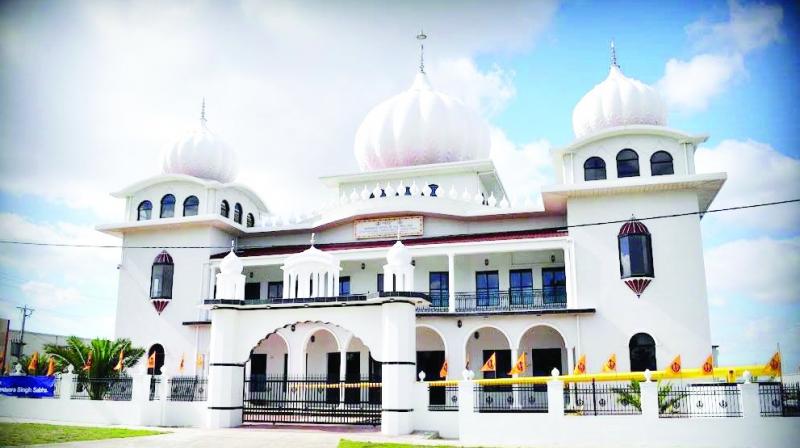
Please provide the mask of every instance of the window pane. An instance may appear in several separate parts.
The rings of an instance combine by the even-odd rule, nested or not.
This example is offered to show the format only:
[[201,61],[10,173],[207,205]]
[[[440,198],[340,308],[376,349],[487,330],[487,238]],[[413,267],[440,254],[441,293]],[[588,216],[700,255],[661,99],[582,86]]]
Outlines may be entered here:
[[350,277],[340,277],[339,282],[339,295],[348,295],[351,293],[350,290]]
[[380,292],[384,292],[384,274],[382,273],[378,273],[377,276],[377,291]]

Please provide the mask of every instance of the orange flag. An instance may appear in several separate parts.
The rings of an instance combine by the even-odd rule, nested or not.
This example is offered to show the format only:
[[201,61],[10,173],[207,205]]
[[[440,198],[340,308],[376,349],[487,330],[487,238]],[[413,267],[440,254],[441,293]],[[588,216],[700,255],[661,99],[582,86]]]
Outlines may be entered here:
[[156,359],[156,353],[154,350],[153,353],[148,357],[147,366],[148,369],[155,369]]
[[466,357],[465,369],[468,370],[469,370],[470,366],[470,358],[468,353]]
[[202,354],[198,354],[196,360],[196,365],[197,367],[202,368],[204,364],[204,358]]
[[53,376],[55,373],[56,368],[54,359],[51,355],[49,358],[48,364],[48,368],[46,374],[46,376]]
[[84,371],[88,371],[91,369],[93,362],[93,353],[94,352],[90,351],[87,358],[82,370]]
[[520,374],[525,373],[527,369],[526,357],[526,353],[524,351],[518,358],[516,362],[509,373],[509,375]]
[[124,362],[123,364],[124,356],[124,349],[122,349],[119,354],[118,358],[118,362],[113,369],[113,370],[117,371],[121,373],[124,367]]
[[612,354],[609,358],[604,364],[602,370],[604,372],[616,372],[617,363],[616,362],[616,354]]
[[668,367],[665,372],[667,376],[680,376],[682,372],[681,359],[680,354],[673,359],[673,360]]
[[495,372],[496,370],[496,354],[494,351],[492,354],[486,362],[481,368],[480,370],[483,372],[489,372],[487,371]]
[[771,376],[777,376],[781,375],[781,371],[782,367],[781,358],[780,352],[776,352],[771,358],[765,367],[764,374]]
[[29,373],[35,374],[38,367],[39,355],[38,351],[34,352],[31,358],[27,369]]
[[586,355],[584,354],[585,355],[581,355],[575,367],[573,374],[576,375],[582,375],[586,373]]
[[440,370],[439,374],[440,378],[445,379],[446,379],[448,371],[448,363],[446,359],[445,359],[443,364]]
[[701,368],[701,371],[703,375],[714,375],[713,355],[709,355],[706,359]]
[[185,365],[185,354],[186,353],[182,354],[179,365],[179,372],[182,373],[183,373]]

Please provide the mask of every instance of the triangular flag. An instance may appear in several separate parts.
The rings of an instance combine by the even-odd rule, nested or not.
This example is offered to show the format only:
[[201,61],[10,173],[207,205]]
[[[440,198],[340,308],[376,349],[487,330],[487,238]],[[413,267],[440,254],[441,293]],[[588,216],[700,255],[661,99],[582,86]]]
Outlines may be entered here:
[[185,354],[186,353],[182,354],[179,365],[179,372],[182,373],[183,373],[185,365]]
[[87,359],[82,369],[84,371],[88,371],[91,369],[93,362],[93,353],[91,350],[88,355]]
[[28,366],[27,369],[29,373],[35,374],[38,367],[39,354],[38,351],[34,352],[31,358]]
[[709,355],[706,359],[702,366],[701,371],[703,375],[714,375],[713,355]]
[[204,364],[204,357],[202,354],[198,354],[196,360],[196,366],[202,368]]
[[764,372],[765,375],[773,376],[777,376],[781,375],[782,365],[780,352],[776,352],[771,358],[765,367]]
[[117,371],[121,373],[124,367],[124,361],[123,363],[124,357],[124,349],[122,349],[119,354],[118,358],[118,362],[113,369],[113,370]]
[[603,373],[604,372],[616,372],[617,363],[616,362],[616,354],[612,354],[609,358],[604,364],[602,368]]
[[446,379],[448,371],[448,363],[446,359],[445,359],[439,373],[440,378],[445,379]]
[[672,377],[681,375],[682,368],[681,363],[681,359],[680,355],[675,357],[666,370],[666,376],[672,376]]
[[526,354],[524,351],[518,358],[516,362],[512,368],[509,372],[509,375],[518,375],[526,372],[527,368],[526,358]]
[[151,355],[148,357],[147,366],[148,369],[155,369],[156,359],[156,353],[154,350]]
[[49,358],[48,364],[48,368],[46,374],[46,376],[53,376],[55,373],[56,368],[54,359],[51,355]]
[[586,373],[586,355],[584,354],[585,355],[581,355],[575,367],[573,374],[576,375],[581,375]]
[[495,372],[496,370],[496,354],[494,351],[492,354],[486,362],[481,368],[480,370],[483,372],[490,372],[488,371]]
[[468,353],[466,357],[465,369],[468,370],[469,370],[470,366],[470,358]]

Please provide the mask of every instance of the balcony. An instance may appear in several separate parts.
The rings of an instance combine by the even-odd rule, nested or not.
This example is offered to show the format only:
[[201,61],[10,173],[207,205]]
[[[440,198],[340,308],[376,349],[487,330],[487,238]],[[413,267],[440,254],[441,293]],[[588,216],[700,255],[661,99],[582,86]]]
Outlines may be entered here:
[[[454,294],[455,304],[454,313],[497,313],[527,311],[541,311],[566,309],[567,305],[566,286],[557,286],[540,289],[524,288],[516,288],[502,291],[496,290],[469,292],[458,292]],[[450,312],[449,298],[446,293],[429,293],[431,303],[430,307],[420,307],[416,310],[418,314],[441,314]]]

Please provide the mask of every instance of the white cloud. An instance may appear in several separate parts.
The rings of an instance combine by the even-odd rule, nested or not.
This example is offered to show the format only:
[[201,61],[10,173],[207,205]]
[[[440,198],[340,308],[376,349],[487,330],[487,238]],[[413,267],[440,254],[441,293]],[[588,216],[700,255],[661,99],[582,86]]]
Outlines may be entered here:
[[729,1],[729,17],[727,21],[719,22],[698,21],[686,26],[687,34],[697,48],[703,51],[687,61],[673,58],[666,63],[664,76],[656,84],[672,110],[684,112],[693,112],[705,110],[712,99],[725,91],[739,78],[746,75],[745,56],[754,50],[768,46],[782,38],[781,28],[784,11],[780,5],[751,4],[744,6],[735,1]]
[[64,307],[72,307],[84,305],[85,301],[81,295],[80,291],[73,287],[62,288],[49,283],[36,281],[29,281],[21,285],[20,289],[25,295],[26,299],[26,303],[38,309],[44,308],[49,309],[58,309]]
[[492,149],[490,155],[495,164],[499,175],[512,202],[516,205],[521,205],[526,199],[530,199],[541,206],[541,186],[554,183],[552,160],[549,153],[551,145],[548,141],[543,139],[520,146],[510,141],[502,130],[492,127],[491,132]]
[[[727,172],[728,179],[715,201],[713,207],[720,208],[800,198],[800,160],[778,152],[768,144],[752,141],[724,140],[714,147],[701,147],[697,150],[695,158],[697,172]],[[710,224],[718,223],[724,226],[734,226],[739,229],[751,229],[761,231],[792,231],[800,228],[800,204],[788,204],[747,210],[709,214],[703,219]]]
[[767,238],[748,240],[734,240],[706,250],[705,257],[709,297],[728,297],[735,296],[748,298],[763,302],[784,303],[800,300],[800,278],[797,274],[800,270],[800,238],[780,240]]

